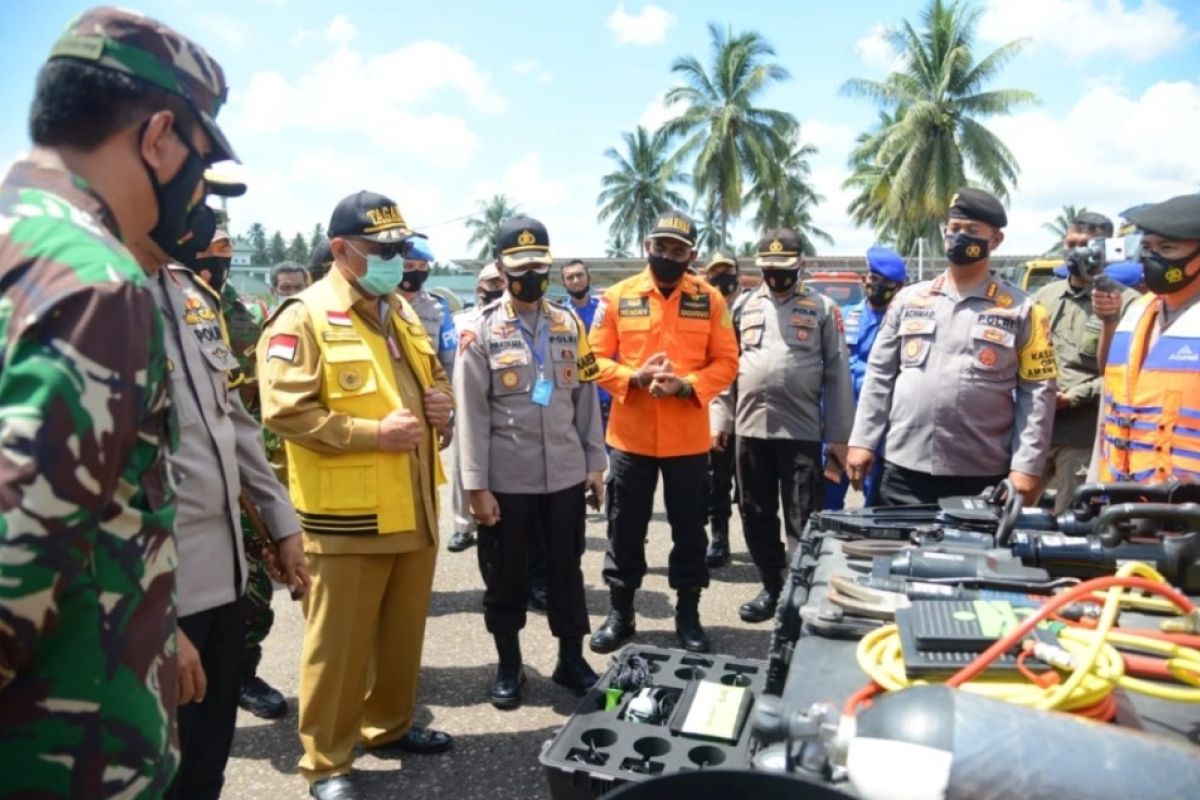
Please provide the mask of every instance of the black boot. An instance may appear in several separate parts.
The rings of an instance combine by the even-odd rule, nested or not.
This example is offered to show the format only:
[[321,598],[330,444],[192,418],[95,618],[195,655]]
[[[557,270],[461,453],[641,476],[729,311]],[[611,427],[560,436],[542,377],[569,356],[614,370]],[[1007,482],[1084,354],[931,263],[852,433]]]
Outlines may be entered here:
[[634,590],[624,588],[610,587],[611,609],[605,622],[590,638],[589,644],[591,651],[599,653],[609,653],[615,650],[619,645],[633,636],[636,630],[633,606]]
[[717,568],[726,564],[730,557],[728,537],[728,521],[712,520],[712,528],[711,541],[706,554],[706,560],[709,567]]
[[497,709],[514,709],[519,707],[521,700],[521,687],[525,680],[520,649],[519,634],[515,632],[493,634],[499,660],[496,676],[490,688],[490,701]]
[[700,622],[698,607],[701,590],[697,588],[678,590],[675,620],[676,633],[685,649],[692,652],[708,652],[710,648],[709,640]]
[[739,615],[742,620],[749,623],[760,623],[774,618],[778,600],[778,591],[772,593],[769,589],[764,589],[756,597],[740,606]]
[[580,696],[584,695],[598,680],[598,676],[585,659],[582,653],[582,637],[564,637],[559,639],[559,652],[558,661],[552,676],[553,681]]

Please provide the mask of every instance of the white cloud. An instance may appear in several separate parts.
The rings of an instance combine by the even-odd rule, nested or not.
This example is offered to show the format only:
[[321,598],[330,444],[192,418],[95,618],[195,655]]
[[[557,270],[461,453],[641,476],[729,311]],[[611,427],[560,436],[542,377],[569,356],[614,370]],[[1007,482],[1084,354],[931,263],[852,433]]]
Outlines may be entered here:
[[668,121],[678,116],[687,109],[688,103],[678,101],[668,105],[665,100],[666,91],[656,96],[648,105],[637,123],[652,133]]
[[235,92],[226,118],[234,132],[242,131],[248,140],[307,132],[336,137],[353,137],[362,146],[373,146],[381,155],[405,155],[419,158],[436,167],[462,169],[470,165],[478,148],[478,139],[465,120],[442,111],[424,111],[434,97],[448,92],[462,96],[472,109],[490,114],[504,111],[507,101],[492,88],[490,76],[479,69],[462,51],[440,42],[425,39],[382,54],[366,55],[350,47],[355,28],[344,16],[337,16],[322,35],[336,46],[299,78],[292,79],[277,72],[265,71],[253,74],[245,89]]
[[474,197],[479,200],[485,200],[496,194],[504,194],[529,213],[536,216],[560,205],[570,196],[565,184],[551,179],[543,173],[541,155],[537,152],[529,152],[507,168],[499,181],[491,180],[480,181],[475,188]]
[[1117,55],[1132,61],[1148,61],[1181,45],[1187,36],[1186,28],[1175,11],[1159,0],[1143,0],[1137,7],[1122,0],[989,0],[979,27],[980,38],[997,43],[1007,42],[1017,38],[1030,37],[1040,46],[1061,50],[1073,59],[1101,55]]
[[1200,164],[1194,158],[1194,131],[1200,129],[1200,83],[1189,81],[1158,82],[1138,96],[1133,96],[1113,87],[1093,87],[1063,116],[1038,109],[991,121],[988,127],[1011,148],[1021,167],[1020,182],[1012,200],[1005,249],[1010,252],[1042,252],[1050,243],[1040,225],[1055,218],[1064,204],[1084,205],[1115,218],[1121,211],[1139,203],[1159,201],[1178,194],[1195,192],[1200,179]]
[[888,71],[896,69],[899,60],[898,55],[887,40],[885,26],[877,24],[872,26],[865,35],[856,42],[854,46],[855,52],[868,67],[881,71]]
[[841,187],[848,174],[847,160],[858,132],[849,126],[816,118],[801,121],[800,138],[802,143],[815,145],[819,152],[809,160],[812,168],[811,182],[815,190],[825,198],[813,211],[813,223],[834,238],[834,246],[817,241],[818,252],[827,255],[861,254],[875,242],[875,233],[869,228],[862,229],[855,227],[846,210],[854,196],[852,192]]
[[513,72],[519,75],[531,75],[538,83],[550,83],[553,79],[553,74],[544,68],[540,61],[534,59],[522,59],[514,62],[512,66]]
[[665,39],[667,31],[676,21],[676,17],[660,7],[653,5],[645,5],[639,14],[626,13],[624,3],[618,3],[617,7],[608,18],[606,23],[608,28],[613,31],[618,45],[631,44],[643,46],[663,43]]

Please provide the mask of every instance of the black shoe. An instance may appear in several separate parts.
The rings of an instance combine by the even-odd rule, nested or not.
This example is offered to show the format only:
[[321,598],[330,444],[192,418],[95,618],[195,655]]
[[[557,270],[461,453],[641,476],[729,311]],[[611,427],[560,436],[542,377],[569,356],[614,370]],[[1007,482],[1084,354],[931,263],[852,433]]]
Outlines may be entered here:
[[475,544],[475,537],[470,531],[455,531],[452,535],[447,545],[448,552],[461,552],[469,548]]
[[710,642],[700,622],[698,608],[700,593],[700,589],[680,589],[677,594],[677,602],[675,620],[676,633],[683,647],[690,652],[708,652],[710,648]]
[[526,678],[522,665],[518,664],[514,666],[499,665],[495,677],[490,688],[490,701],[493,706],[502,710],[510,710],[518,708],[521,703],[521,688],[525,682]]
[[759,623],[767,621],[773,618],[776,611],[778,596],[764,589],[756,597],[740,606],[739,615],[742,620],[749,623]]
[[559,658],[552,676],[554,682],[570,690],[579,696],[585,695],[596,683],[600,678],[584,658],[582,652],[582,637],[560,638],[559,647]]
[[521,687],[525,681],[518,631],[492,633],[498,656],[497,672],[490,688],[490,700],[495,708],[508,710],[518,708],[521,702]]
[[528,605],[535,610],[544,611],[548,610],[548,600],[546,588],[544,584],[530,584],[528,591]]
[[286,701],[282,694],[259,677],[255,676],[243,681],[240,691],[238,705],[259,718],[269,720],[279,719],[287,715],[288,709]]
[[714,524],[713,527],[711,541],[706,554],[707,565],[711,568],[717,568],[723,566],[729,561],[730,553],[728,539],[728,529]]
[[368,748],[368,752],[381,758],[398,757],[402,753],[428,755],[442,753],[452,748],[453,740],[449,734],[428,728],[413,726],[401,737],[391,742],[375,747]]
[[589,647],[593,652],[605,654],[612,652],[635,634],[636,630],[635,620],[632,614],[626,614],[614,607],[609,613],[604,624],[592,634],[589,640]]
[[339,775],[312,783],[309,787],[310,796],[319,800],[358,800],[363,796],[354,785],[349,775]]

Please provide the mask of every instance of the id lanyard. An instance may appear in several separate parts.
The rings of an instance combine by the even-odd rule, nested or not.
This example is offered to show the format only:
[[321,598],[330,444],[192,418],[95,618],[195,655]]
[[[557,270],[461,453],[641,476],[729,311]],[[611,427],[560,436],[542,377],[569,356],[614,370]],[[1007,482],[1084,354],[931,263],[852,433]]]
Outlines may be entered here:
[[544,369],[545,357],[549,347],[548,336],[549,321],[541,319],[540,313],[535,319],[535,329],[540,321],[542,322],[538,346],[534,341],[534,333],[529,331],[525,326],[522,320],[518,319],[518,327],[529,348],[533,355],[538,371],[538,376],[532,391],[531,402],[544,407],[549,405],[553,389],[553,384],[545,378]]

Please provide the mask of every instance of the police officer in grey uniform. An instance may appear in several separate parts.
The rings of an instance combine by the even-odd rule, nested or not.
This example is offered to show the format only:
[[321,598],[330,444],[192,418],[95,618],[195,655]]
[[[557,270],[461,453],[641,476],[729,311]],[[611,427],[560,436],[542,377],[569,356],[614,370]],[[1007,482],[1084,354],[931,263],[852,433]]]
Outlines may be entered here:
[[506,294],[481,310],[479,319],[464,331],[453,382],[460,399],[459,431],[463,483],[469,497],[471,513],[479,523],[477,557],[485,585],[483,618],[497,645],[499,665],[489,696],[497,708],[517,708],[524,676],[518,635],[526,620],[527,536],[541,536],[547,567],[548,622],[559,643],[559,656],[552,680],[582,695],[598,678],[582,655],[582,638],[589,630],[580,562],[585,548],[585,491],[598,508],[603,496],[603,473],[607,463],[600,422],[601,414],[594,379],[599,372],[582,323],[570,310],[544,301],[552,261],[547,230],[538,220],[519,216],[503,223],[496,252],[509,282]]
[[200,702],[179,707],[178,723],[182,760],[171,797],[218,797],[234,731],[244,649],[244,596],[248,573],[240,522],[239,495],[244,492],[260,513],[279,548],[280,559],[293,590],[302,595],[309,583],[300,538],[301,526],[284,487],[278,482],[265,454],[260,426],[246,410],[233,383],[240,367],[224,333],[219,298],[192,270],[175,266],[160,270],[149,285],[166,322],[165,342],[173,404],[180,429],[179,445],[168,459],[179,497],[175,528],[178,551],[177,579],[180,671],[199,668],[207,687]]
[[741,350],[737,381],[713,404],[710,414],[714,435],[736,433],[736,464],[744,535],[763,584],[762,592],[739,608],[740,617],[746,622],[761,622],[773,617],[783,581],[787,553],[779,536],[778,508],[782,497],[786,535],[798,542],[809,515],[818,505],[822,484],[822,441],[828,442],[829,458],[841,470],[854,412],[847,353],[839,308],[832,300],[799,283],[802,240],[795,231],[782,228],[766,232],[759,244],[755,265],[762,269],[763,283],[734,307],[733,319]]
[[953,197],[944,234],[949,268],[935,279],[906,287],[894,299],[883,321],[870,358],[850,441],[848,473],[857,487],[870,470],[876,448],[886,431],[886,458],[880,488],[882,505],[933,503],[946,496],[974,494],[1008,477],[1028,502],[1034,497],[1050,445],[1055,403],[1057,371],[1047,311],[1024,292],[990,272],[990,254],[1002,241],[1007,215],[997,198],[979,189],[963,188]]
[[452,376],[457,343],[457,336],[450,307],[445,299],[424,289],[433,257],[427,239],[419,237],[411,240],[411,245],[404,255],[404,273],[398,288],[417,314],[437,352],[438,358],[447,374]]
[[[454,528],[447,549],[452,552],[462,552],[475,544],[476,521],[470,516],[466,493],[462,484],[460,447],[457,436],[451,443],[452,462],[451,491],[451,505]],[[505,281],[498,268],[492,263],[483,267],[477,277],[475,289],[476,302],[474,306],[462,310],[453,315],[456,339],[477,320],[482,309],[504,294]]]

